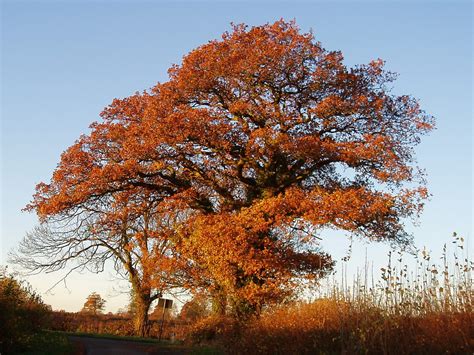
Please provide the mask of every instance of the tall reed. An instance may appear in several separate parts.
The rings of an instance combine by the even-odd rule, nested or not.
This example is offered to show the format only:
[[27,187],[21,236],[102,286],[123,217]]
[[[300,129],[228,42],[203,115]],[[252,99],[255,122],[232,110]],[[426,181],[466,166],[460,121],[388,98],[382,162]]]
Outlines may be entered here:
[[388,253],[386,266],[381,268],[379,276],[375,282],[374,273],[366,259],[363,270],[356,273],[350,282],[347,276],[346,258],[341,267],[343,271],[341,281],[337,280],[335,273],[315,291],[318,298],[324,297],[330,299],[344,301],[355,306],[375,306],[388,314],[407,315],[421,315],[436,312],[464,312],[469,313],[473,312],[474,290],[473,276],[474,266],[474,261],[470,259],[469,254],[465,247],[465,240],[454,232],[451,243],[453,248],[450,254],[447,244],[443,245],[442,254],[439,261],[435,261],[431,254],[426,248],[414,252],[414,267],[410,268],[405,261],[406,256],[402,251],[393,249]]

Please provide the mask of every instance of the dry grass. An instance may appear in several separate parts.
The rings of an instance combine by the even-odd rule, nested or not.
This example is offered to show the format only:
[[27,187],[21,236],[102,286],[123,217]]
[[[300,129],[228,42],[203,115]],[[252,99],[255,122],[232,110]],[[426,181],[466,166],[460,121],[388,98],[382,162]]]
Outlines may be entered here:
[[444,247],[440,262],[436,263],[426,250],[420,251],[415,260],[415,268],[410,270],[403,259],[403,254],[393,251],[388,254],[388,265],[382,269],[378,281],[368,281],[368,265],[361,274],[356,275],[351,285],[344,279],[342,285],[335,282],[335,278],[318,291],[319,299],[311,303],[299,302],[290,306],[268,310],[259,318],[243,326],[230,319],[211,317],[198,322],[190,333],[190,339],[199,342],[217,341],[226,353],[297,354],[431,354],[449,353],[454,354],[474,353],[473,284],[472,275],[474,265],[465,252],[462,238],[453,235],[453,252],[448,256],[448,248]]

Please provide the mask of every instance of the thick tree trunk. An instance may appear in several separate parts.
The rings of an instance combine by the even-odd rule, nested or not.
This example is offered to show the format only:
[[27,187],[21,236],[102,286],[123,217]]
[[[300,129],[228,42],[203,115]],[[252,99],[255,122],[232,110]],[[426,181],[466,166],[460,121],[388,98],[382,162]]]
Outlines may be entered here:
[[141,337],[145,337],[149,335],[150,327],[148,315],[149,310],[151,303],[150,295],[136,293],[135,298],[135,305],[134,324],[135,334]]
[[247,300],[241,299],[233,299],[231,306],[231,314],[237,319],[241,321],[245,321],[253,317],[259,317],[261,310],[261,306],[255,303],[252,303]]
[[218,315],[224,315],[226,314],[227,306],[227,295],[222,291],[216,291],[212,296],[212,304],[213,312]]
[[151,295],[151,289],[143,286],[147,282],[137,276],[137,271],[132,267],[131,263],[127,263],[126,268],[129,272],[130,282],[132,287],[133,317],[134,331],[136,336],[145,337],[149,335],[150,327],[148,313],[153,299]]

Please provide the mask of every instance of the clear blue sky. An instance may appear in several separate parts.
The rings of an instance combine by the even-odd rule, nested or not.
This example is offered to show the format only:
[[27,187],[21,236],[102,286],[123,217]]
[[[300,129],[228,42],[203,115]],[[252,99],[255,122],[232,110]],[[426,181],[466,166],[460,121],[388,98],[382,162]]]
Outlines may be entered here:
[[[137,2],[131,1],[61,1],[2,1],[1,138],[1,175],[2,183],[0,264],[5,264],[7,254],[36,223],[36,216],[19,211],[30,201],[36,183],[49,180],[62,152],[82,133],[87,132],[90,123],[99,119],[98,113],[116,97],[124,97],[167,79],[167,68],[173,63],[179,63],[185,53],[230,29],[229,22],[257,25],[283,18],[295,19],[304,32],[312,29],[325,48],[342,50],[349,66],[380,57],[386,60],[388,69],[401,74],[394,87],[397,93],[411,94],[420,99],[422,107],[437,118],[437,130],[423,140],[417,150],[419,165],[426,169],[432,196],[417,227],[408,226],[415,235],[416,244],[438,251],[454,231],[469,238],[472,246],[472,189],[472,60],[472,2],[341,2],[200,2]],[[119,294],[119,284],[110,272],[99,275],[73,275],[68,283],[69,291],[61,285],[43,298],[55,308],[76,311],[81,307],[88,293],[95,290],[108,299],[108,309],[113,311],[125,304],[128,297]],[[371,260],[378,266],[385,262],[386,246],[357,243],[354,250],[354,265],[361,265],[366,246]],[[343,255],[348,244],[344,237],[332,234],[325,241],[324,248],[338,256]],[[60,274],[29,278],[38,291],[43,292],[51,286]]]

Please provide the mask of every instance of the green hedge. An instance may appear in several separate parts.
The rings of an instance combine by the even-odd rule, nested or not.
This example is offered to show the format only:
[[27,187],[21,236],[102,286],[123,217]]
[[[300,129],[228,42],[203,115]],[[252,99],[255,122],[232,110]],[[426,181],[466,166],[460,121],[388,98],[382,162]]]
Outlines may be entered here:
[[51,310],[31,288],[28,284],[19,281],[11,275],[7,274],[6,268],[0,268],[0,322],[1,326],[0,335],[0,353],[5,354],[16,353],[27,350],[36,337],[40,330],[48,327],[50,318]]

